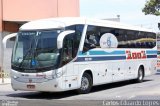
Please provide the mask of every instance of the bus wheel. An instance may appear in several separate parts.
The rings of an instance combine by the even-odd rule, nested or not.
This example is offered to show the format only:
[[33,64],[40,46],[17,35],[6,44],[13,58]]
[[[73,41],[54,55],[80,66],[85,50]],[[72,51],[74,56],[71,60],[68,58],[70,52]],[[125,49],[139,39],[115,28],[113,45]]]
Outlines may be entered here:
[[140,83],[143,82],[144,75],[144,71],[142,67],[140,67],[138,71],[138,76],[136,80],[136,82]]
[[89,93],[92,87],[92,79],[90,75],[91,74],[85,73],[84,73],[81,80],[81,86],[78,90],[77,89],[78,93],[83,94]]

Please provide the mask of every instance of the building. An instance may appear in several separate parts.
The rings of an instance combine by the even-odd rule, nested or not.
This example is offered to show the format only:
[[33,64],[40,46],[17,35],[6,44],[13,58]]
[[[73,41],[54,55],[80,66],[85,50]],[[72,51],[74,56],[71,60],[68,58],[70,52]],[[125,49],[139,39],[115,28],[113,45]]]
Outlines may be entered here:
[[[17,32],[20,26],[25,23],[29,21],[46,18],[61,17],[79,17],[80,13],[79,12],[79,0],[0,0],[0,40],[0,44],[2,44],[2,42],[1,42],[3,37],[11,33]],[[10,68],[11,49],[13,45],[14,41],[13,42],[11,38],[11,41],[7,42],[7,47],[9,47],[5,50],[4,51],[4,62],[0,61],[0,65],[1,67],[3,62],[4,71],[5,70],[9,70]],[[2,55],[0,56],[0,60],[2,60]],[[1,54],[2,54],[2,52],[0,52]],[[1,51],[1,48],[0,50]]]
[[45,18],[60,17],[75,17],[79,16],[79,0],[0,0],[0,31],[15,32],[17,31],[20,25],[28,21]]

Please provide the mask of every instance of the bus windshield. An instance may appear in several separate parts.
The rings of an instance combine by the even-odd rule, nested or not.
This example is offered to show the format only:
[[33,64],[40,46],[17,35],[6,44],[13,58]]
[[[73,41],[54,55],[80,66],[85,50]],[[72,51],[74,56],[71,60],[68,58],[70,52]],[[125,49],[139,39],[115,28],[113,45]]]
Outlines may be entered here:
[[24,72],[28,72],[27,70],[29,70],[29,72],[34,72],[46,71],[46,69],[51,70],[49,69],[53,69],[56,67],[58,60],[57,62],[59,55],[59,51],[57,48],[57,37],[61,32],[63,30],[58,29],[57,30],[43,31],[20,31],[18,34],[13,52],[12,59],[12,68],[15,68],[20,71]]

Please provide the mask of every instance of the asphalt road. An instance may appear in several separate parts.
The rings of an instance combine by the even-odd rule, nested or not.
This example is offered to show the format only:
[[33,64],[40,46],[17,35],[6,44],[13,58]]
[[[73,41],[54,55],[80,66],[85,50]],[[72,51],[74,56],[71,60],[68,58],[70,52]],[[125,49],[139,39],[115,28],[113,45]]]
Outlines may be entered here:
[[[70,91],[58,93],[45,93],[37,92],[17,91],[13,91],[11,88],[10,84],[2,85],[0,85],[0,106],[6,106],[7,103],[14,103],[11,105],[18,106],[76,106],[102,106],[107,105],[111,106],[110,102],[107,101],[109,100],[119,100],[123,101],[128,100],[160,100],[160,74],[156,74],[145,78],[143,83],[136,83],[133,81],[127,81],[109,84],[93,87],[92,91],[88,94],[78,94],[74,91]],[[160,101],[151,101],[157,103],[157,105],[160,105]],[[117,103],[117,101],[112,102]],[[145,105],[148,106],[150,105]]]

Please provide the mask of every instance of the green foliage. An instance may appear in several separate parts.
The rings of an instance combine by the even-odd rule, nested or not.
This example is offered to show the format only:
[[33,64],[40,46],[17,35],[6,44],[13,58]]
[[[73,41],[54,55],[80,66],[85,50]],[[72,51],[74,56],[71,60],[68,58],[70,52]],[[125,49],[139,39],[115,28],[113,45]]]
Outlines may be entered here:
[[146,1],[145,7],[142,9],[142,12],[144,12],[146,16],[147,15],[150,14],[158,16],[160,16],[160,0],[150,0]]

